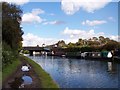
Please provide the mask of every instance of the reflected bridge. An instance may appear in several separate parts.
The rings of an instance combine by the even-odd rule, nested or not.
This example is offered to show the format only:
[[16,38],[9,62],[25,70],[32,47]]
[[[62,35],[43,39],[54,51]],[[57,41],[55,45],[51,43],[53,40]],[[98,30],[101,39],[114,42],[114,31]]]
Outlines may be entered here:
[[34,56],[33,55],[34,50],[36,52],[42,52],[42,51],[46,52],[50,52],[50,49],[45,47],[40,47],[36,46],[38,47],[23,47],[23,50],[28,50],[30,54],[30,56]]

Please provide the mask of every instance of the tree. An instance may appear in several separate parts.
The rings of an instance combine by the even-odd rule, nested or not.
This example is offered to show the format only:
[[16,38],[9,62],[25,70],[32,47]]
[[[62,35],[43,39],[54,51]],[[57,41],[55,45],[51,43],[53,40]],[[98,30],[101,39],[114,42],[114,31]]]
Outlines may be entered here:
[[11,64],[14,60],[18,60],[15,58],[19,58],[17,56],[19,55],[18,52],[22,47],[22,39],[23,31],[21,30],[22,28],[20,27],[21,19],[22,12],[20,8],[18,8],[20,7],[13,4],[9,4],[5,2],[2,2],[2,64],[3,68],[7,66],[5,65]]
[[99,40],[101,45],[104,45],[105,43],[106,42],[104,37],[103,36],[99,36]]
[[106,43],[110,41],[110,39],[109,38],[105,38],[106,42]]
[[66,45],[64,40],[60,40],[62,41],[58,41],[57,46],[60,47],[65,47]]
[[43,42],[42,47],[45,47],[45,44]]
[[75,47],[75,44],[70,42],[69,44],[68,42],[68,47]]
[[88,45],[91,46],[96,46],[101,44],[97,41],[88,41]]
[[96,37],[91,38],[95,41],[97,41],[99,39]]
[[107,50],[111,51],[109,50],[114,50],[118,48],[119,44],[117,41],[111,40],[110,41],[106,43],[103,47],[103,49]]
[[23,28],[20,27],[21,19],[22,11],[19,6],[17,6],[13,4],[9,4],[5,2],[3,2],[2,5],[2,40],[4,41],[9,45],[10,45],[11,48],[17,50],[21,47],[21,44],[23,32],[21,29]]
[[84,44],[84,40],[80,39],[79,38],[78,42],[81,46],[82,45]]
[[118,42],[118,47],[120,50],[120,42]]
[[80,40],[79,38],[77,43],[76,41],[76,46],[82,46],[86,43],[85,42],[84,40],[80,38]]

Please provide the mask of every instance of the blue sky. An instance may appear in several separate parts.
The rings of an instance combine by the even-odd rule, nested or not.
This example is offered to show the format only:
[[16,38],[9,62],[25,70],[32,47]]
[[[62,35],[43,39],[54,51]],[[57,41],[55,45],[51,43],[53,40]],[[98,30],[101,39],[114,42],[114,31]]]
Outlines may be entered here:
[[66,43],[71,42],[76,42],[79,38],[88,39],[95,36],[98,37],[102,35],[103,36],[108,37],[112,39],[117,40],[118,34],[118,3],[116,2],[108,2],[105,0],[107,2],[92,3],[79,2],[75,3],[74,1],[72,2],[67,2],[66,4],[65,0],[62,0],[62,2],[29,2],[20,6],[23,11],[22,19],[22,23],[21,25],[24,32],[23,39],[24,39],[23,44],[25,46],[34,46],[39,45],[41,46],[44,42],[47,46],[47,44],[51,44],[55,43],[60,40],[64,40]]

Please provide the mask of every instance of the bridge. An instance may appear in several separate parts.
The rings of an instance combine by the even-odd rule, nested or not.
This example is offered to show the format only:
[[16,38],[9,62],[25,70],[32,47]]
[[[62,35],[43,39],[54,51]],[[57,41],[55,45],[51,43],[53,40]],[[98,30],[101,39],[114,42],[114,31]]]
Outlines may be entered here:
[[39,52],[44,51],[49,52],[51,50],[48,48],[42,47],[36,46],[38,47],[23,47],[23,50],[28,50],[30,54],[30,56],[34,56],[33,55],[34,50],[35,52]]

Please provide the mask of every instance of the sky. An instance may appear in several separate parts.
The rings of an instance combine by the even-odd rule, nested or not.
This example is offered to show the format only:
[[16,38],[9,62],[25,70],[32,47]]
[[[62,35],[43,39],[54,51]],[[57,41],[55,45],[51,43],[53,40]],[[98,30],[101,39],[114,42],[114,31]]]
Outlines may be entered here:
[[63,40],[67,43],[72,42],[74,43],[78,41],[79,38],[85,39],[89,39],[89,38],[102,36],[107,37],[114,40],[118,40],[118,2],[109,2],[112,0],[105,0],[101,2],[100,1],[92,0],[84,0],[84,2],[80,2],[83,0],[69,0],[69,2],[66,0],[62,0],[58,2],[29,2],[29,0],[24,0],[24,2],[20,3],[21,2],[15,4],[19,4],[21,8],[23,11],[21,26],[23,31],[24,31],[23,40],[23,46],[38,46],[36,45],[42,46],[43,42],[46,45],[50,45],[55,43],[59,41],[59,40]]

